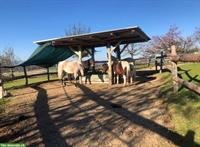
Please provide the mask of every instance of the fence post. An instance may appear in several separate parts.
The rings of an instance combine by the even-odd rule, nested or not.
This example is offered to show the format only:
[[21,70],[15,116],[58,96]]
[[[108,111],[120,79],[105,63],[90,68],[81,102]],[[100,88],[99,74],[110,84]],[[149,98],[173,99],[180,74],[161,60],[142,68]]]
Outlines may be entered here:
[[27,75],[26,66],[23,66],[25,79],[25,85],[28,85],[28,79]]
[[49,69],[49,67],[47,67],[47,76],[48,82],[50,80]]
[[163,51],[161,51],[160,62],[160,73],[162,73],[163,69]]
[[14,70],[15,69],[11,68],[11,78],[14,79]]
[[1,63],[0,64],[0,99],[3,98],[4,94],[3,81],[2,76]]
[[158,68],[157,70],[157,64],[158,64],[157,62],[157,58],[155,58],[155,69],[157,72]]
[[172,76],[174,91],[174,93],[178,92],[179,87],[178,80],[178,76],[177,63],[173,62],[172,63]]
[[[178,92],[179,87],[178,78],[178,74],[177,63],[176,62],[172,62],[172,76],[174,91],[174,93]],[[171,47],[171,54],[172,56],[176,56],[177,55],[176,51],[176,47],[177,46],[173,45]]]

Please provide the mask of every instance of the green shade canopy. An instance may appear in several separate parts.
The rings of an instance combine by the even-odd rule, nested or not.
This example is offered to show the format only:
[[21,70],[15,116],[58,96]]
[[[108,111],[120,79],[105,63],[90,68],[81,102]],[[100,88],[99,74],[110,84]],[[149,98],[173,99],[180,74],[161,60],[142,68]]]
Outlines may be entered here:
[[49,67],[53,65],[58,63],[58,62],[66,59],[70,57],[75,54],[71,51],[71,50],[65,47],[57,46],[52,46],[52,44],[50,43],[46,43],[44,44],[39,46],[32,54],[27,60],[19,65],[17,66],[22,66],[37,65],[43,67]]

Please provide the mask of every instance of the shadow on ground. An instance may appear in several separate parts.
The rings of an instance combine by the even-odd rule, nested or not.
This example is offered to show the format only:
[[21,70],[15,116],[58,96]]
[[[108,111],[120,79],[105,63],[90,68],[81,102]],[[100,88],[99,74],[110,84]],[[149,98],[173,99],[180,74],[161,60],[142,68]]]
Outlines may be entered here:
[[[150,98],[148,96],[153,93],[159,87],[153,87],[154,90],[150,90],[141,92],[145,80],[136,82],[136,85],[132,85],[128,87],[116,87],[106,88],[104,87],[100,88],[86,87],[88,86],[78,84],[78,89],[71,86],[67,87],[62,87],[54,89],[49,89],[39,85],[32,86],[33,89],[37,90],[37,98],[33,105],[34,114],[30,118],[7,125],[8,128],[12,128],[13,125],[19,124],[23,124],[18,130],[10,133],[8,135],[0,136],[0,142],[24,142],[29,146],[36,146],[41,145],[49,147],[80,146],[108,146],[114,140],[120,141],[122,145],[133,146],[142,141],[145,133],[149,132],[149,131],[162,137],[178,146],[188,146],[188,143],[193,146],[200,146],[193,141],[195,135],[193,131],[188,131],[187,135],[183,136],[153,121],[153,119],[161,114],[154,114],[149,118],[143,117],[139,112],[147,111],[155,107],[153,103],[158,99],[154,97]],[[59,94],[52,95],[56,92],[54,91],[60,91]],[[147,79],[150,81],[154,77]],[[72,88],[74,91],[70,91]]]

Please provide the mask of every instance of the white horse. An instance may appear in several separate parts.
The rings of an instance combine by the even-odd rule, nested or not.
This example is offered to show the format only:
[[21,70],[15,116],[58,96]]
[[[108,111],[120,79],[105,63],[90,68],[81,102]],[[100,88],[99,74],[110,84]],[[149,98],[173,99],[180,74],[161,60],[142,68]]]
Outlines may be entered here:
[[63,82],[65,85],[64,80],[64,72],[66,72],[68,74],[73,74],[74,76],[74,78],[77,84],[77,78],[79,75],[80,74],[81,74],[80,78],[80,82],[82,83],[82,78],[81,76],[84,76],[84,68],[81,61],[67,61],[65,60],[58,63],[58,77],[61,81],[63,85]]

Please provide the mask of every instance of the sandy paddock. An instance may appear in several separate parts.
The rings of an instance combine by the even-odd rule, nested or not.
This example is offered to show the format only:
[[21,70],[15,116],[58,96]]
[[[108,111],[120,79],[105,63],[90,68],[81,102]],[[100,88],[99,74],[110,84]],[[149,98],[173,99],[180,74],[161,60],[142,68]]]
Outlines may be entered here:
[[163,104],[163,99],[158,97],[159,91],[159,87],[164,83],[159,79],[154,76],[144,81],[140,80],[131,85],[124,87],[121,85],[115,85],[110,87],[106,84],[78,85],[77,89],[74,85],[69,84],[65,87],[62,87],[57,81],[20,89],[15,92],[8,105],[5,113],[1,115],[0,132],[0,142],[17,142],[26,143],[27,146],[44,146],[48,147],[67,146],[112,146],[117,147],[126,146],[159,147],[176,146],[173,144],[178,144],[175,138],[182,138],[177,134],[170,130],[173,126],[170,125],[170,119],[165,113],[165,104]]

